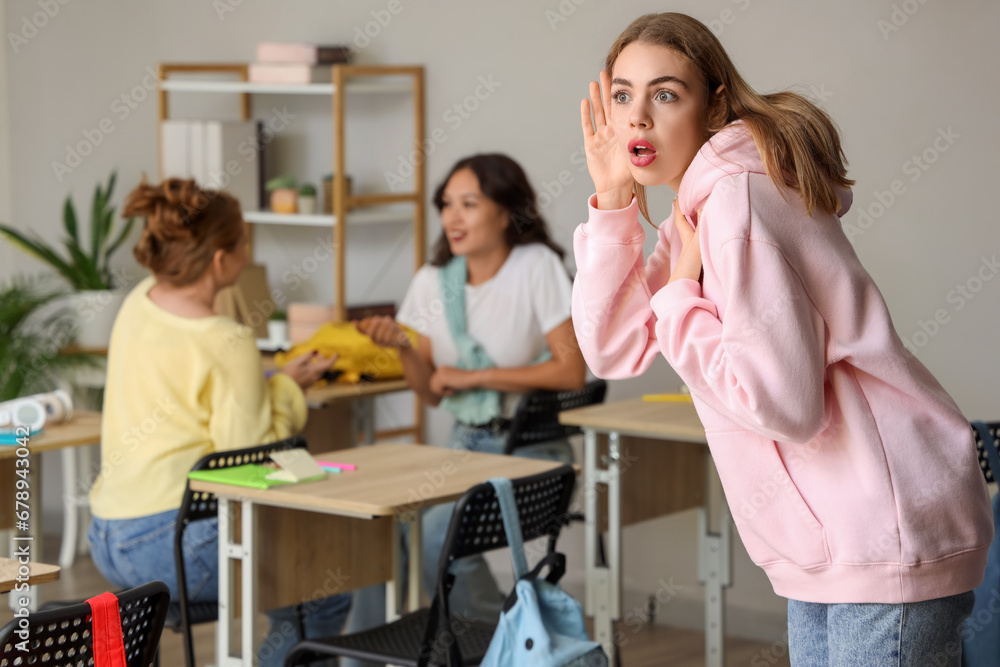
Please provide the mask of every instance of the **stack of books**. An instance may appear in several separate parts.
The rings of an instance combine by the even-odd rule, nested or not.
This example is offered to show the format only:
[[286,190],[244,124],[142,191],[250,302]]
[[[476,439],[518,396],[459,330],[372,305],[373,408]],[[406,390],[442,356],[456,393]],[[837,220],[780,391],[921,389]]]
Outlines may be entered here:
[[348,46],[283,43],[260,43],[257,47],[257,61],[249,65],[249,81],[256,83],[286,83],[291,84],[332,83],[331,65],[351,62],[352,53]]

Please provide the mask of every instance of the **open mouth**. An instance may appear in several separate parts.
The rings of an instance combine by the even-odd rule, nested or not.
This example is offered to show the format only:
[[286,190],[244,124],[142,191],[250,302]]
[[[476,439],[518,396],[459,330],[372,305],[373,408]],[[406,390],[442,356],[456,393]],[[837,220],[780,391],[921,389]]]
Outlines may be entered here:
[[652,144],[645,140],[637,139],[633,139],[628,143],[629,156],[633,165],[641,167],[647,166],[655,160],[657,153]]

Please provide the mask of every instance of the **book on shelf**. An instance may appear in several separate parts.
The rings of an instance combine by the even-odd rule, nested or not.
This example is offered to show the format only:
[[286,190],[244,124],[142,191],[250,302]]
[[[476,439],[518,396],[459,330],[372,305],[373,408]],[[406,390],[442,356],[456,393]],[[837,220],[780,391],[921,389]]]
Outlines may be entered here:
[[262,127],[258,121],[168,120],[162,124],[162,156],[163,178],[193,178],[201,186],[207,189],[224,190],[238,199],[244,212],[261,209],[261,188],[263,165],[260,134]]
[[262,42],[257,45],[257,61],[264,63],[296,63],[310,65],[320,65],[340,63],[350,63],[352,56],[351,50],[348,46],[340,45],[320,45],[304,43],[288,43]]
[[306,64],[286,63],[250,63],[249,68],[248,80],[253,83],[288,84],[332,83],[332,69],[330,65],[321,65],[315,66]]

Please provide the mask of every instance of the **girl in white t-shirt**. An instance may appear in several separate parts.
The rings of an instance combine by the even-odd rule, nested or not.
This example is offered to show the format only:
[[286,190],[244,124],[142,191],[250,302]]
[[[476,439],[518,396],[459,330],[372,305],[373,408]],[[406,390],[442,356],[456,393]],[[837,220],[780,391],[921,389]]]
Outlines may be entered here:
[[[375,316],[356,323],[359,329],[380,345],[398,348],[408,384],[427,404],[447,409],[457,417],[447,446],[502,454],[510,418],[522,393],[538,389],[569,390],[583,388],[587,368],[578,347],[571,318],[571,281],[562,261],[565,253],[551,238],[537,207],[535,193],[520,165],[503,154],[479,154],[457,162],[433,197],[443,226],[430,263],[417,271],[395,319]],[[503,599],[482,557],[469,557],[455,563],[456,584],[450,598],[453,610],[484,620],[497,621]],[[436,569],[452,510],[451,504],[429,509],[423,516],[424,585],[428,591],[436,585]],[[356,596],[348,631],[352,632],[384,622],[384,596],[367,589]],[[569,442],[562,440],[517,450],[516,455],[572,461]],[[414,347],[398,324],[406,325],[419,333]],[[470,368],[470,347],[475,347],[481,367]],[[455,300],[464,299],[465,310],[455,313]]]

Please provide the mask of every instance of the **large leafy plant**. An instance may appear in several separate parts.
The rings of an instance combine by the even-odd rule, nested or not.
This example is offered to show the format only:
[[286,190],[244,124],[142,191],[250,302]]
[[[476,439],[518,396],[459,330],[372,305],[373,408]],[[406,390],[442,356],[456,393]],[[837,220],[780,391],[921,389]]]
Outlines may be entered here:
[[57,388],[60,380],[69,370],[97,364],[93,356],[80,353],[67,353],[62,351],[72,339],[75,332],[75,319],[68,309],[59,309],[54,302],[65,295],[65,290],[45,285],[36,280],[17,278],[0,285],[0,402]]
[[113,276],[109,264],[110,257],[126,240],[134,225],[134,218],[129,218],[121,232],[115,235],[114,223],[115,209],[110,203],[116,179],[116,173],[111,173],[106,189],[97,184],[92,204],[89,237],[89,248],[85,248],[77,220],[76,211],[71,198],[67,196],[63,209],[63,224],[66,234],[63,242],[68,256],[63,256],[50,245],[35,235],[29,236],[8,225],[0,224],[0,233],[13,244],[29,255],[47,264],[68,281],[75,290],[107,290],[115,287]]

